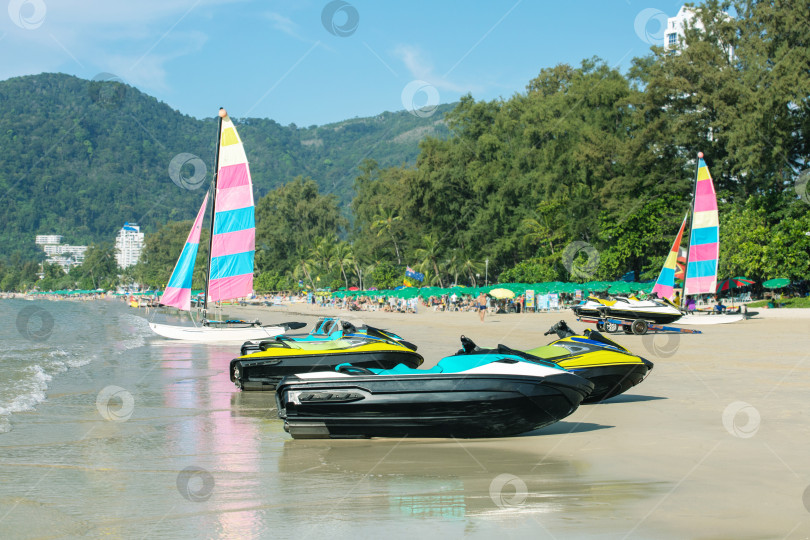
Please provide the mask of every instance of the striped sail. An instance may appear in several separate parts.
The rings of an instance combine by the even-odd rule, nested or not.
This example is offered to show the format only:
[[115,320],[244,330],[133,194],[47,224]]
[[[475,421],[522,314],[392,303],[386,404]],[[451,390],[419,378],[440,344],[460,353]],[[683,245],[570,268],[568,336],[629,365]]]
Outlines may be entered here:
[[719,255],[719,222],[717,204],[715,191],[710,173],[703,157],[699,158],[692,224],[685,283],[685,290],[684,295],[691,295],[716,292],[718,259]]
[[677,268],[677,262],[680,246],[688,215],[684,219],[671,250],[666,259],[652,292],[657,293],[658,297],[669,299],[673,296],[675,280]]
[[202,224],[208,198],[207,192],[203,202],[199,210],[185,245],[161,299],[163,305],[172,306],[190,312],[190,304],[193,270],[198,249]]
[[209,300],[214,301],[232,299],[252,295],[255,246],[255,232],[254,203],[251,178],[248,163],[242,142],[230,118],[226,115],[221,122],[220,143],[210,266],[210,277],[208,290]]

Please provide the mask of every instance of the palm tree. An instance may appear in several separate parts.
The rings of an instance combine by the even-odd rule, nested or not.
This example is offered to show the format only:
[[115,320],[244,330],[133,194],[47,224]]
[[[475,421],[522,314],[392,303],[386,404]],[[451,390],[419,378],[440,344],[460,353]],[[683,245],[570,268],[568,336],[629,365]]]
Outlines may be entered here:
[[297,279],[304,277],[308,280],[314,291],[316,288],[315,283],[312,277],[311,272],[317,263],[311,256],[311,250],[309,250],[304,246],[299,246],[296,253],[296,265],[294,271],[294,277]]
[[315,260],[319,271],[327,273],[332,269],[334,256],[334,249],[337,239],[335,236],[325,236],[315,240],[317,241],[311,249],[310,255],[313,260]]
[[437,261],[440,255],[440,251],[439,247],[440,241],[438,240],[432,235],[423,235],[422,239],[424,247],[416,250],[416,258],[421,260],[420,270],[424,270],[432,266],[433,271],[438,280],[441,287],[444,287],[443,281],[438,266]]
[[371,230],[377,230],[377,237],[387,234],[391,237],[396,253],[398,264],[402,264],[397,242],[396,237],[394,233],[397,223],[402,221],[402,217],[397,215],[395,210],[391,208],[387,209],[380,205],[378,214],[374,216],[374,220],[371,225]]
[[347,289],[349,287],[347,275],[345,270],[346,266],[350,267],[356,263],[351,244],[342,240],[334,246],[333,253],[333,260],[339,267]]
[[473,287],[477,287],[476,275],[481,273],[482,266],[480,262],[475,261],[466,253],[461,264],[462,271],[468,276]]
[[522,238],[523,243],[531,245],[538,243],[547,241],[551,254],[554,254],[554,239],[556,235],[554,233],[554,218],[558,215],[561,210],[561,205],[559,201],[544,201],[537,205],[534,217],[524,218],[521,222],[521,228],[526,232]]
[[459,257],[457,249],[453,249],[449,257],[444,262],[444,267],[448,274],[453,276],[453,284],[458,284],[458,279],[459,275],[463,272],[462,261]]

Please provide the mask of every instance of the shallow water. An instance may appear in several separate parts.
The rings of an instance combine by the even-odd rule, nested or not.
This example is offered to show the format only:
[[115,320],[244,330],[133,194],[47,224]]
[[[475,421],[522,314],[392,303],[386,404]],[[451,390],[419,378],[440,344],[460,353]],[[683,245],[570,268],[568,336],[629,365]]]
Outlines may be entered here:
[[146,344],[145,338],[151,334],[145,321],[117,302],[99,301],[85,302],[3,299],[0,303],[0,371],[3,375],[0,379],[0,434],[11,429],[11,415],[32,409],[45,398],[47,389],[51,381],[73,368],[84,366],[101,357],[114,355]]
[[[9,538],[105,536],[163,538],[194,537],[234,538],[372,535],[401,536],[458,534],[490,535],[505,527],[522,537],[557,522],[556,528],[587,507],[589,516],[606,515],[662,490],[662,485],[629,479],[582,477],[589,464],[555,456],[546,444],[530,444],[533,437],[498,440],[431,440],[291,441],[275,414],[273,392],[240,393],[227,378],[227,366],[237,347],[184,344],[152,338],[143,319],[121,304],[110,302],[77,303],[57,302],[36,305],[54,318],[53,331],[37,343],[20,334],[8,336],[13,346],[3,359],[5,369],[17,375],[4,381],[3,407],[14,401],[30,403],[10,416],[12,430],[0,436],[0,537]],[[12,314],[33,303],[19,301],[3,305]],[[51,385],[47,401],[31,412],[32,405],[44,398],[46,384]],[[52,379],[41,380],[37,366]]]

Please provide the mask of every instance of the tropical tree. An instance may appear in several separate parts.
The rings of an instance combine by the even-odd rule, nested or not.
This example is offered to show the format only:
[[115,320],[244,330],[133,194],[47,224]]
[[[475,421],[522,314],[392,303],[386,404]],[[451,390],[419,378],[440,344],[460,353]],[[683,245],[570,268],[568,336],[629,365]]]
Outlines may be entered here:
[[298,246],[295,256],[295,265],[293,271],[293,275],[296,280],[306,279],[314,291],[316,288],[315,281],[313,280],[312,273],[317,266],[317,261],[312,258],[310,249],[308,249],[304,246]]
[[314,262],[314,266],[319,275],[327,278],[332,269],[334,257],[334,249],[337,239],[333,236],[324,236],[316,240],[316,241],[310,252],[310,259]]
[[351,244],[344,241],[340,241],[334,246],[333,255],[333,261],[339,268],[347,289],[349,286],[348,278],[346,272],[346,267],[351,268],[355,265],[355,260]]
[[375,216],[375,220],[371,226],[371,230],[376,230],[378,236],[386,235],[390,237],[394,246],[397,259],[397,264],[402,264],[399,246],[397,240],[397,225],[402,222],[402,217],[396,214],[396,210],[389,208],[385,208],[380,204],[379,213]]
[[463,255],[461,265],[461,270],[468,278],[473,287],[477,287],[477,275],[479,275],[485,266],[479,261],[474,261],[472,257],[468,254]]
[[444,288],[444,283],[438,266],[438,262],[441,256],[440,245],[440,240],[430,234],[422,236],[422,247],[418,248],[415,253],[415,257],[422,262],[417,267],[423,272],[430,269],[437,279],[440,286]]

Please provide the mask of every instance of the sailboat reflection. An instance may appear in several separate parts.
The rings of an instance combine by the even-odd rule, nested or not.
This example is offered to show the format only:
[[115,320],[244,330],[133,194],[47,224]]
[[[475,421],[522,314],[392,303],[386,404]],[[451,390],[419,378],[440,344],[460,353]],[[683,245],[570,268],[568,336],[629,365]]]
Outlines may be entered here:
[[196,411],[195,415],[167,425],[165,429],[166,445],[176,457],[176,465],[180,471],[188,465],[203,468],[213,476],[214,484],[210,499],[202,503],[187,503],[206,505],[214,520],[204,519],[204,534],[224,538],[258,538],[262,529],[262,514],[256,508],[256,501],[261,499],[262,486],[260,469],[262,461],[260,424],[253,419],[231,415],[231,396],[237,391],[227,377],[227,366],[233,355],[232,347],[215,347],[196,344],[176,344],[162,346],[162,371],[165,375],[163,402],[166,410],[183,409]]

